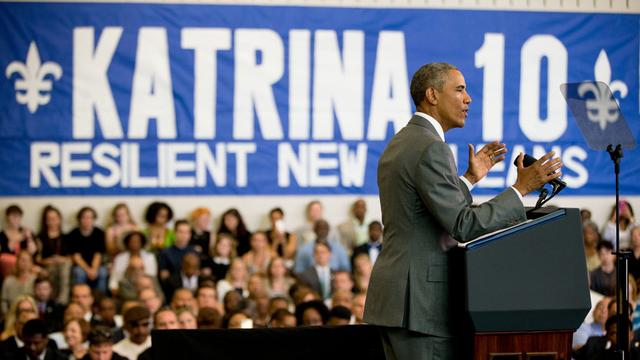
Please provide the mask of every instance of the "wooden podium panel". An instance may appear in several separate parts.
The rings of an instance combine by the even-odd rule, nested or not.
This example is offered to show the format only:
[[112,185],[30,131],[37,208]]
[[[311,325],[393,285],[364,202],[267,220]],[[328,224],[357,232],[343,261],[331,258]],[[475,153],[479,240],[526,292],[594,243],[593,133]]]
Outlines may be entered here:
[[562,331],[560,332],[537,332],[515,333],[476,333],[474,339],[474,360],[553,360],[570,359],[571,351],[572,331]]

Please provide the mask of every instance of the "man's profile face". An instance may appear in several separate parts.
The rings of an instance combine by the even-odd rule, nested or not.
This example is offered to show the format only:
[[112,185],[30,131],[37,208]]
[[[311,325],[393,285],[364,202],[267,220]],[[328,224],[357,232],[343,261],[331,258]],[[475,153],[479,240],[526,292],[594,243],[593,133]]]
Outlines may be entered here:
[[467,118],[468,110],[471,99],[466,90],[466,83],[464,77],[460,71],[456,70],[450,70],[443,86],[442,91],[435,90],[438,94],[437,112],[442,125],[445,131],[449,129],[463,127]]

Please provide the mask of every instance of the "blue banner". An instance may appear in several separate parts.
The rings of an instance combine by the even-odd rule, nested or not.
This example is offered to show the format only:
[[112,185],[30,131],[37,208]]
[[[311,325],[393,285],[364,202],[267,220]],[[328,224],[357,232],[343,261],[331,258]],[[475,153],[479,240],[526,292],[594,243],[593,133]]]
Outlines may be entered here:
[[[474,191],[479,194],[494,194],[515,181],[514,157],[521,151],[537,156],[554,149],[564,161],[564,179],[569,187],[563,194],[596,195],[613,193],[612,166],[607,153],[589,150],[559,90],[562,83],[596,80],[609,85],[636,139],[640,133],[638,121],[639,15],[444,10],[143,4],[104,4],[0,3],[0,117],[0,195],[165,195],[232,194],[377,194],[376,163],[388,140],[407,123],[414,109],[408,87],[414,71],[426,62],[443,61],[453,63],[463,72],[473,101],[465,127],[445,134],[463,172],[467,165],[467,143],[478,145],[498,139],[508,144],[509,156]],[[621,188],[625,195],[640,195],[638,150],[627,150],[622,163]]]

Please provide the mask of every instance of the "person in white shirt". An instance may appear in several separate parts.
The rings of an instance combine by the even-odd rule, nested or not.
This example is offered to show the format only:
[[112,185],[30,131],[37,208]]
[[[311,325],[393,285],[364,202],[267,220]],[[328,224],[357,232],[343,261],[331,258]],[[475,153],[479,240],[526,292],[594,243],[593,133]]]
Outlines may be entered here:
[[127,310],[124,316],[124,327],[127,332],[128,336],[113,346],[113,351],[130,359],[137,359],[139,354],[141,353],[151,346],[150,326],[151,322],[151,315],[148,309],[143,306],[136,306]]

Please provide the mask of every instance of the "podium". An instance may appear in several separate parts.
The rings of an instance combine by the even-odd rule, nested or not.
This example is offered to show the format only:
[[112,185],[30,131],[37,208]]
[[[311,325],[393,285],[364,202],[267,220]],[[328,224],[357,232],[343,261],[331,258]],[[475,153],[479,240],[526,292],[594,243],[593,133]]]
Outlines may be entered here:
[[463,264],[458,275],[464,286],[467,315],[467,325],[473,335],[473,359],[517,360],[570,359],[572,334],[580,325],[591,307],[582,236],[582,228],[579,210],[567,208],[533,214],[529,220],[516,226],[488,234],[458,246],[453,255]]

